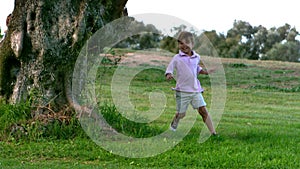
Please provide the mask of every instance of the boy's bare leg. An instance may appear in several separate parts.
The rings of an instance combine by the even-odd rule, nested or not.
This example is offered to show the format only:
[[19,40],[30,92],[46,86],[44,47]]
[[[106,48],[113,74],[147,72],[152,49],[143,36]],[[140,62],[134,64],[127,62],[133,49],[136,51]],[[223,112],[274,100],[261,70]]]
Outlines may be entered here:
[[199,114],[202,116],[203,121],[206,125],[211,133],[212,134],[216,134],[215,128],[214,128],[212,120],[205,106],[201,107],[199,107],[198,110]]
[[173,131],[175,131],[176,130],[180,119],[182,119],[185,115],[185,113],[178,113],[178,111],[175,115],[175,116],[172,121],[171,126]]

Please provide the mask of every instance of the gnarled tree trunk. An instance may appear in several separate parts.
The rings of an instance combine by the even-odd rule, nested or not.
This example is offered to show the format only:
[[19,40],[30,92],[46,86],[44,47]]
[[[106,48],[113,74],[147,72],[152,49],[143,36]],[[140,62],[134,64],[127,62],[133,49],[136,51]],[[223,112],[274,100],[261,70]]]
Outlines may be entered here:
[[122,16],[123,10],[127,0],[15,0],[15,6],[12,17],[6,37],[0,46],[0,88],[2,98],[11,103],[18,103],[30,99],[38,112],[45,111],[45,107],[51,107],[53,111],[58,111],[66,105],[70,105],[72,100],[68,99],[68,95],[66,91],[70,90],[71,84],[72,71],[78,55],[82,47],[90,36],[100,28],[107,23]]

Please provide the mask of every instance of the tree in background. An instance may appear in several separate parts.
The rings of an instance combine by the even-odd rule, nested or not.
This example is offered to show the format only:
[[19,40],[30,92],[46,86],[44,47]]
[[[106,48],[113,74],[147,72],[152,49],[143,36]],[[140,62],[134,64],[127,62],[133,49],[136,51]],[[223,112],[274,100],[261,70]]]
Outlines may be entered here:
[[[233,27],[227,33],[226,38],[222,35],[218,35],[214,32],[203,32],[212,42],[219,52],[219,56],[224,57],[240,58],[255,59],[253,60],[262,59],[271,59],[288,61],[299,62],[299,50],[297,45],[299,42],[296,38],[299,34],[296,29],[287,24],[278,28],[273,27],[268,30],[262,26],[252,27],[249,22],[241,21],[234,21]],[[291,55],[289,57],[286,55]]]
[[295,28],[291,28],[290,25],[286,24],[285,25],[276,29],[277,28],[272,28],[268,31],[264,45],[264,50],[262,51],[262,55],[261,59],[268,60],[277,60],[284,61],[299,62],[300,56],[300,45],[299,47],[300,42],[296,40],[296,36],[299,34]]
[[177,43],[177,39],[174,38],[169,36],[165,36],[165,38],[164,36],[160,43],[160,48],[164,49],[165,50],[169,51],[173,53],[177,53],[179,49],[178,49],[177,45],[178,47]]
[[243,21],[237,21],[235,20],[232,28],[227,32],[226,41],[228,43],[227,56],[230,57],[239,58],[258,59],[257,55],[253,55],[254,49],[255,48],[251,48],[251,41],[252,41],[255,30],[250,24],[250,23]]
[[[286,24],[278,28],[274,27],[268,29],[261,25],[252,27],[250,23],[243,21],[235,20],[232,28],[228,31],[226,35],[222,34],[218,34],[215,30],[202,32],[200,35],[195,33],[194,34],[197,44],[195,44],[195,48],[199,54],[204,55],[213,55],[210,45],[212,44],[218,53],[219,57],[240,58],[244,58],[256,60],[261,59],[281,60],[286,61],[299,62],[299,52],[300,54],[299,45],[299,41],[295,38],[300,34],[295,28],[291,28],[290,24]],[[179,50],[176,47],[177,41],[172,37],[164,37],[161,41],[161,48],[175,53]],[[183,25],[178,27],[174,27],[171,31],[175,32],[175,37],[181,31],[186,29],[187,27]],[[211,43],[209,44],[205,38],[205,37],[209,39]]]
[[297,28],[292,28],[288,33],[286,37],[286,40],[289,42],[290,41],[294,42],[292,41],[297,41],[296,38],[298,34],[299,36],[299,32],[295,29]]
[[251,48],[250,50],[252,54],[253,58],[259,58],[264,51],[264,44],[266,43],[268,31],[266,28],[261,25],[257,26],[259,27],[254,27],[254,32],[252,40],[250,42]]
[[115,47],[120,48],[129,48],[137,50],[141,50],[146,49],[155,48],[159,47],[160,37],[161,39],[160,32],[154,25],[150,24],[145,25],[143,22],[139,22],[137,21],[133,18],[131,18],[131,26],[138,30],[139,30],[144,33],[131,36],[124,40],[123,40],[116,45]]
[[[214,55],[211,46],[215,48],[220,57],[235,58],[243,58],[255,60],[262,59],[271,59],[298,62],[299,60],[298,55],[299,51],[296,45],[300,42],[296,38],[299,34],[296,28],[292,28],[288,23],[278,28],[274,27],[268,29],[261,25],[257,26],[252,26],[249,22],[237,20],[235,20],[231,29],[229,29],[226,35],[222,34],[218,34],[215,30],[209,31],[205,31],[200,34],[192,30],[190,30],[195,36],[195,48],[200,55]],[[161,37],[157,34],[150,34],[136,35],[131,37],[119,44],[119,47],[130,47],[134,49],[143,49],[159,47],[174,53],[178,52],[176,36],[182,31],[188,28],[184,25],[179,25],[181,26],[174,27],[170,30],[174,35],[173,37],[169,36],[165,36]],[[159,32],[153,25],[145,25],[140,22],[136,22],[136,25],[146,30],[156,31]],[[290,57],[281,54],[284,49],[285,53],[294,54]],[[274,53],[279,52],[274,56],[269,56]],[[160,46],[156,44],[160,42]],[[206,40],[209,39],[210,43]]]
[[261,59],[264,60],[275,60],[282,61],[299,62],[300,60],[300,45],[299,41],[288,41],[288,42],[281,44],[282,43],[277,43],[267,52],[263,55]]

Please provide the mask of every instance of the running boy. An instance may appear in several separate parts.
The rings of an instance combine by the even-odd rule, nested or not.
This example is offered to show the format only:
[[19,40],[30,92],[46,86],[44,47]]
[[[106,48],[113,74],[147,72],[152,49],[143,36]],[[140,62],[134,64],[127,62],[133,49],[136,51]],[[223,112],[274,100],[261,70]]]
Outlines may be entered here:
[[203,69],[199,66],[200,62],[200,56],[196,52],[192,50],[194,45],[194,39],[192,33],[184,31],[179,34],[178,41],[179,53],[175,55],[169,64],[166,70],[165,75],[168,81],[169,80],[173,79],[173,73],[176,69],[177,76],[176,80],[176,113],[171,124],[170,129],[176,131],[180,119],[181,119],[185,116],[189,103],[198,111],[202,118],[212,135],[217,135],[210,116],[207,110],[205,101],[202,95],[203,89],[197,77],[198,74],[208,74],[212,72],[212,71],[209,72]]

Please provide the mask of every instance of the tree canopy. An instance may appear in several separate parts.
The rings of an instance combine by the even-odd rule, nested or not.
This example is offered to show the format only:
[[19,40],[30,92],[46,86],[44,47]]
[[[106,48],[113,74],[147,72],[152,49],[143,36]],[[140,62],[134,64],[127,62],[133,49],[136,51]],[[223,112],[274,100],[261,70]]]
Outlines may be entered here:
[[[255,60],[261,59],[268,60],[277,60],[284,61],[299,62],[300,60],[299,39],[298,41],[296,37],[300,35],[296,28],[292,27],[288,24],[286,24],[277,28],[273,27],[269,29],[261,25],[257,26],[253,26],[248,22],[239,20],[235,20],[232,28],[228,30],[227,34],[218,33],[214,30],[202,32],[200,35],[195,32],[194,33],[195,38],[200,44],[196,44],[196,48],[203,42],[203,36],[207,37],[217,51],[220,57],[233,58],[243,58]],[[160,39],[161,48],[168,50],[175,53],[177,52],[177,45],[176,40],[172,37],[167,36]],[[184,25],[177,26],[171,29],[175,32],[175,38],[177,33],[188,28]],[[210,55],[210,52],[205,49],[203,46],[199,52],[199,53],[205,55]]]

